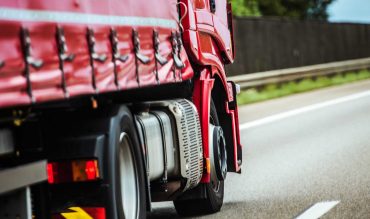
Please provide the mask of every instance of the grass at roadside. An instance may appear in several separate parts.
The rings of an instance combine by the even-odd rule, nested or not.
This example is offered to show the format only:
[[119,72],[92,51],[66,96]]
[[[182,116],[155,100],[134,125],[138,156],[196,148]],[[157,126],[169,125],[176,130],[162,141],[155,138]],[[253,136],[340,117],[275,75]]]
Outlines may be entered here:
[[350,72],[342,74],[337,74],[331,77],[323,76],[319,77],[314,80],[310,78],[303,79],[298,82],[288,82],[280,84],[269,84],[259,89],[255,88],[251,88],[243,91],[237,96],[238,104],[241,105],[248,104],[262,101],[280,97],[302,92],[308,91],[316,89],[330,86],[343,84],[366,79],[370,78],[370,70],[363,70],[358,72]]

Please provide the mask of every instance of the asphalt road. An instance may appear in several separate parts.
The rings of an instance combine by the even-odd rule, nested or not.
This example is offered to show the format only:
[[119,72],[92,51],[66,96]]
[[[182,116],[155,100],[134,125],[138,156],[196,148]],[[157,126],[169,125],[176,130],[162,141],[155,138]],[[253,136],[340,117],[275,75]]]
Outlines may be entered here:
[[[295,218],[317,203],[328,201],[337,201],[335,206],[326,213],[322,218],[370,218],[370,95],[364,95],[360,97],[304,111],[243,129],[241,134],[244,147],[243,158],[243,171],[241,175],[229,174],[226,181],[224,205],[220,213],[199,218]],[[370,89],[370,80],[358,83],[298,95],[240,108],[241,123],[250,122],[288,111],[362,92]],[[155,206],[152,218],[178,218],[172,203],[162,203]],[[260,117],[253,115],[253,108]]]

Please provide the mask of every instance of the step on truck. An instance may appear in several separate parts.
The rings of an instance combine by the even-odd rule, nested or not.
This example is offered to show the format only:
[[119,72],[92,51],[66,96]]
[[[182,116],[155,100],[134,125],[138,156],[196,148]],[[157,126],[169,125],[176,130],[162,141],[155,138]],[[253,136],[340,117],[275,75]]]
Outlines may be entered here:
[[225,65],[233,62],[234,54],[231,5],[225,0],[67,0],[60,1],[42,0],[1,0],[0,5],[0,218],[43,219],[75,218],[118,219],[145,218],[151,210],[151,202],[172,201],[179,215],[211,214],[219,211],[223,203],[225,178],[228,172],[241,173],[242,147],[240,143],[236,95],[240,88],[226,78]]

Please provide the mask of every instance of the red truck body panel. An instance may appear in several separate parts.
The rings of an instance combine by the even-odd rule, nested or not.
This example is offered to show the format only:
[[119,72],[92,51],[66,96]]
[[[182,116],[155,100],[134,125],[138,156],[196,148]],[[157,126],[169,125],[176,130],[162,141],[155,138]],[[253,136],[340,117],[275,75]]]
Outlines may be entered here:
[[[5,0],[0,2],[0,60],[3,64],[0,68],[0,107],[7,107],[65,99],[76,96],[96,94],[148,86],[155,86],[159,84],[180,82],[192,77],[192,70],[186,54],[183,48],[180,56],[186,67],[181,70],[174,68],[173,62],[171,33],[178,31],[178,23],[177,0],[140,1],[134,0],[114,0],[96,1],[74,0],[55,1],[43,0]],[[140,44],[139,52],[150,59],[146,64],[136,61],[133,37],[133,30],[137,31]],[[113,60],[111,36],[112,30],[116,31],[118,53],[125,56],[125,61]],[[74,56],[72,60],[66,60],[61,63],[59,58],[61,46],[58,41],[58,29],[63,31],[65,54]],[[158,31],[158,53],[168,61],[164,64],[159,64],[154,57],[153,31]],[[105,59],[91,59],[91,52],[100,57]],[[34,65],[33,61],[43,61],[41,66]]]

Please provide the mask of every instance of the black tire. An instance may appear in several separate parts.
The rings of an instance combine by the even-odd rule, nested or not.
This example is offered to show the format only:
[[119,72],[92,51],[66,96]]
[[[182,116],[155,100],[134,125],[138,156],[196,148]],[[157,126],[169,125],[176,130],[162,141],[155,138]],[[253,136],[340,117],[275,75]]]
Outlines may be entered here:
[[[107,179],[109,187],[107,207],[107,218],[128,219],[135,219],[146,218],[146,185],[145,168],[143,160],[143,156],[136,131],[133,121],[133,118],[128,108],[124,107],[121,107],[117,116],[112,120],[110,130],[108,150],[107,156],[105,162],[105,167],[108,173]],[[127,190],[127,188],[130,188],[134,191]]]
[[[188,195],[192,196],[193,194],[205,192],[205,198],[189,199],[179,199],[174,201],[174,205],[178,214],[184,216],[191,216],[209,214],[219,212],[223,204],[224,192],[224,181],[217,180],[218,185],[216,186],[211,183],[207,184],[200,184],[195,188],[189,191],[187,191]],[[219,122],[215,105],[211,100],[210,109],[210,123],[216,126],[219,126]]]

